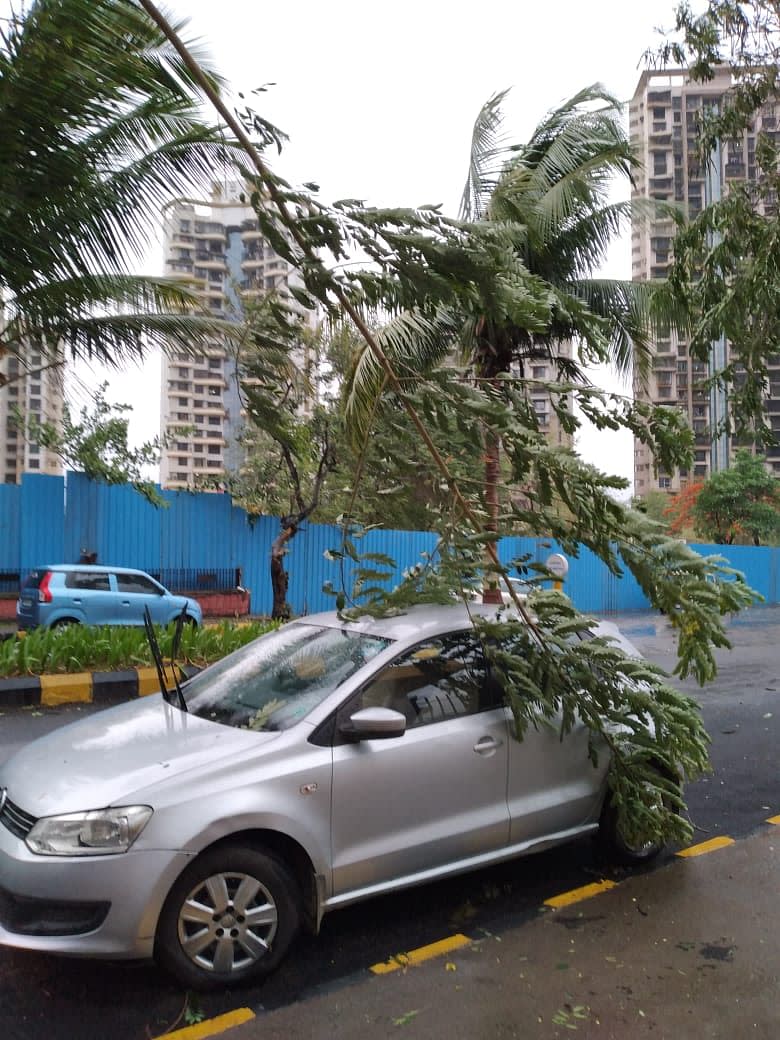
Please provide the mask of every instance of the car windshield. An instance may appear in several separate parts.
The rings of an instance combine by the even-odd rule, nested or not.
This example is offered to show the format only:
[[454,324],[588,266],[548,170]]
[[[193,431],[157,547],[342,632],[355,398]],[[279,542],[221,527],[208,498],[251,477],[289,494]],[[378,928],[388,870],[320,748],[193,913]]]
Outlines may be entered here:
[[238,650],[190,680],[184,689],[189,713],[221,724],[254,730],[275,731],[287,729],[297,723],[347,679],[389,644],[389,640],[348,630],[293,622]]

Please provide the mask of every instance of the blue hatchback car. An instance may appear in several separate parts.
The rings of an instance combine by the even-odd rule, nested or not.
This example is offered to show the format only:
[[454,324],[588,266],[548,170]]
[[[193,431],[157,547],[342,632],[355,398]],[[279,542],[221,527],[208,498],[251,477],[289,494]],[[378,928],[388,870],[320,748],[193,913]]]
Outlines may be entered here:
[[153,623],[164,626],[175,620],[184,610],[186,621],[198,627],[202,622],[201,606],[192,598],[172,594],[145,572],[131,569],[83,564],[79,565],[58,565],[36,568],[27,575],[22,586],[16,610],[16,618],[19,630],[70,624],[135,626],[143,624],[144,608],[148,606]]

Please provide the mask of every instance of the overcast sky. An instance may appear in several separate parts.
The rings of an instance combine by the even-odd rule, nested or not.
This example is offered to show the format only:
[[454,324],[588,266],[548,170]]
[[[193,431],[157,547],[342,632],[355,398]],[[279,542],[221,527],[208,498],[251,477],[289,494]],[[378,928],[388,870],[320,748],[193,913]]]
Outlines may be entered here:
[[[599,81],[623,101],[631,97],[642,69],[644,52],[658,43],[656,29],[673,23],[672,0],[563,0],[502,2],[490,0],[464,5],[447,0],[397,0],[393,3],[340,0],[253,4],[246,0],[169,0],[167,10],[190,21],[185,36],[199,40],[235,91],[247,92],[266,83],[276,84],[255,100],[255,107],[284,130],[291,139],[275,168],[292,181],[317,181],[324,202],[352,196],[383,205],[443,204],[445,211],[455,215],[465,179],[472,124],[482,104],[495,92],[511,87],[505,106],[507,136],[522,142],[545,113],[586,85]],[[134,439],[156,434],[159,426],[159,398],[149,388],[159,382],[159,361],[149,360],[141,370],[112,379],[112,397],[134,404]],[[629,436],[588,433],[577,439],[581,454],[600,468],[632,479],[632,442]],[[630,278],[630,247],[626,237],[611,252],[605,275]],[[162,273],[162,253],[159,245],[150,251],[148,273]],[[601,373],[593,378],[602,383],[609,377]]]

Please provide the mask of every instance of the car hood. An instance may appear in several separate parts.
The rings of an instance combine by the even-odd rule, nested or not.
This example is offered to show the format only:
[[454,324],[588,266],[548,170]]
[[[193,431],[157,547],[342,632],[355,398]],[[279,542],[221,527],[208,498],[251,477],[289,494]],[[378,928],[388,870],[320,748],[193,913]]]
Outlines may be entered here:
[[277,733],[251,732],[214,723],[184,712],[166,703],[159,694],[140,701],[130,702],[83,719],[54,731],[24,747],[0,768],[0,788],[6,787],[9,799],[26,812],[36,817],[101,808],[114,804],[123,804],[133,793],[193,769],[199,769],[216,760],[224,761],[278,737]]

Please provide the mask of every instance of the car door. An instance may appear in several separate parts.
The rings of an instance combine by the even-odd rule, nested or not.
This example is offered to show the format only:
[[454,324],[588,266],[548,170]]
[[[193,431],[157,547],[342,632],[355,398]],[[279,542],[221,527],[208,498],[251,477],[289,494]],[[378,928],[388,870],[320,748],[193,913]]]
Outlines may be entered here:
[[[486,670],[479,644],[471,630],[421,643],[384,668],[342,707],[336,718],[337,734],[333,751],[332,850],[334,896],[429,871],[503,848],[508,842],[509,819],[506,795],[508,730],[504,707],[490,700],[485,680]],[[338,737],[338,729],[355,711],[368,706],[390,707],[405,713],[408,728],[402,737],[348,743]]]
[[119,573],[115,575],[118,592],[118,609],[119,617],[118,624],[129,625],[142,625],[144,616],[144,610],[147,606],[154,624],[164,625],[169,621],[170,605],[165,590],[145,574]]
[[[508,757],[508,794],[510,817],[510,841],[511,845],[554,835],[598,820],[609,756],[606,746],[598,748],[598,763],[595,768],[589,757],[589,731],[578,717],[565,737],[561,735],[562,717],[558,715],[527,727],[522,742],[511,736]],[[508,708],[510,727],[514,723]]]
[[86,624],[99,626],[113,624],[116,611],[116,595],[111,586],[109,573],[104,570],[76,570],[65,572],[64,590],[62,596],[62,609],[74,617],[83,618]]

